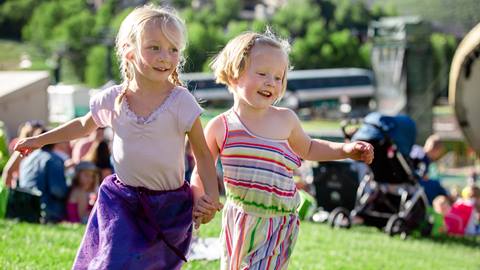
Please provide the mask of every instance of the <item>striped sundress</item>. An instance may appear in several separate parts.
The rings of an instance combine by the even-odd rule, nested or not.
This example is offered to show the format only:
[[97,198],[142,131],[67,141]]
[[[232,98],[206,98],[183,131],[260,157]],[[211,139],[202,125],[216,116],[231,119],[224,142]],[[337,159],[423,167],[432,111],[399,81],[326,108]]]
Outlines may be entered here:
[[289,259],[298,235],[299,221],[296,210],[300,202],[300,198],[292,178],[294,169],[300,166],[300,159],[291,149],[286,140],[276,140],[263,138],[255,135],[244,126],[238,116],[232,109],[222,115],[226,132],[224,141],[220,151],[220,156],[224,173],[224,180],[227,199],[223,212],[221,240],[223,247],[221,269],[227,270],[260,269],[287,269]]

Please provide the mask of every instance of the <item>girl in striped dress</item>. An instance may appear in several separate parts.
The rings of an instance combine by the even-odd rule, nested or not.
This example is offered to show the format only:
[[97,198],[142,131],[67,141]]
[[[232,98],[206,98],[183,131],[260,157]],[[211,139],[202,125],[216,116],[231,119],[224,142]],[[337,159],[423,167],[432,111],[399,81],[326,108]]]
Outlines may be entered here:
[[[216,77],[216,82],[225,84],[234,97],[234,107],[210,121],[205,131],[208,146],[214,157],[221,160],[224,172],[224,180],[227,198],[223,212],[221,240],[223,247],[221,269],[237,270],[242,269],[286,269],[299,231],[299,220],[296,209],[299,205],[299,196],[292,177],[294,169],[300,166],[301,159],[321,161],[349,158],[370,163],[373,158],[373,147],[366,142],[336,143],[320,140],[313,140],[304,132],[297,117],[293,111],[272,105],[285,93],[289,65],[288,54],[289,48],[287,42],[280,40],[271,33],[261,34],[248,32],[238,36],[229,42],[213,61],[211,65]],[[197,223],[207,223],[214,215],[214,207],[199,203],[193,213]],[[192,181],[193,192],[201,196],[203,188],[198,174],[194,171]]]

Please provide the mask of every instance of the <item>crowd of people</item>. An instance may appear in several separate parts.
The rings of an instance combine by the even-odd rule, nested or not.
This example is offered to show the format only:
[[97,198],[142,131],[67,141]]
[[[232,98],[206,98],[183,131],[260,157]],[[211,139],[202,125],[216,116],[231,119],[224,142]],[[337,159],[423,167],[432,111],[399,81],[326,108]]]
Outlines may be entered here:
[[90,211],[95,201],[97,191],[103,177],[113,173],[113,167],[110,161],[109,139],[104,136],[104,129],[99,129],[87,137],[78,140],[61,142],[45,145],[27,156],[23,156],[18,152],[14,151],[13,148],[17,141],[24,138],[41,134],[47,131],[47,127],[39,121],[29,121],[20,126],[18,136],[10,141],[10,147],[11,155],[2,173],[2,182],[13,191],[8,199],[7,216],[12,217],[19,217],[18,211],[22,196],[29,196],[38,197],[39,205],[23,205],[32,209],[22,209],[22,218],[31,221],[38,217],[38,222],[47,223],[55,223],[63,221],[86,223]]
[[449,192],[441,183],[436,162],[446,153],[446,147],[437,134],[433,134],[426,139],[424,146],[415,145],[412,149],[410,157],[418,175],[420,176],[419,183],[423,187],[429,203],[431,207],[429,211],[433,218],[433,235],[445,234],[457,236],[471,236],[480,235],[480,190],[476,182],[477,175],[474,171],[469,175],[464,187],[461,192],[458,192],[455,187]]

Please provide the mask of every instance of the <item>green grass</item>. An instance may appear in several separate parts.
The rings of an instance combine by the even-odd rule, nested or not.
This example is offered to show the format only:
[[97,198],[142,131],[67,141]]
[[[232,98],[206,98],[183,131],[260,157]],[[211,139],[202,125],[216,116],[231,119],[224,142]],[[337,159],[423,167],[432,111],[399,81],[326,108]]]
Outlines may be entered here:
[[[413,269],[446,269],[459,270],[480,269],[480,244],[479,239],[467,239],[445,238],[436,239],[426,238],[409,238],[402,240],[397,237],[391,238],[374,228],[364,227],[355,227],[349,230],[332,230],[327,225],[302,222],[300,233],[291,261],[289,269],[400,269],[408,270]],[[53,226],[36,225],[0,220],[0,269],[70,269],[85,226],[64,224]],[[202,226],[199,232],[200,237],[218,237],[220,230],[220,218],[218,214],[210,224]],[[219,269],[219,260],[215,261],[192,261],[187,263],[183,269]]]
[[19,64],[23,53],[29,56],[32,62],[32,66],[28,70],[45,70],[49,69],[46,63],[45,58],[40,52],[37,48],[26,43],[21,43],[16,41],[4,40],[0,40],[0,70],[19,70]]

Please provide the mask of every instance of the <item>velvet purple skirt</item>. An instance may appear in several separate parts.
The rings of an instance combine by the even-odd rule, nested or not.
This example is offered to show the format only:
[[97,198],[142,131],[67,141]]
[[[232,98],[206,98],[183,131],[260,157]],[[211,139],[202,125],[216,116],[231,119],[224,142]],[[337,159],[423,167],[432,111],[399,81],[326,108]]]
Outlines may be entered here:
[[192,214],[193,200],[192,193],[188,184],[184,184],[181,188],[169,191],[154,191],[143,188],[138,188],[125,185],[114,174],[105,178],[99,190],[98,199],[92,210],[83,239],[74,262],[72,269],[163,269],[180,269],[185,259],[190,244],[192,232]]

